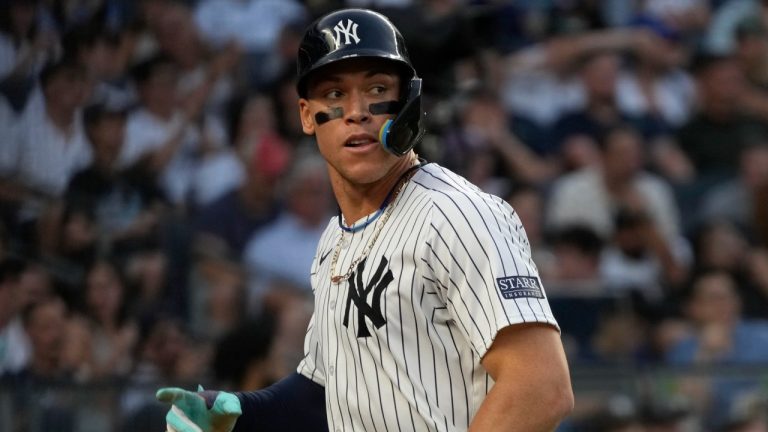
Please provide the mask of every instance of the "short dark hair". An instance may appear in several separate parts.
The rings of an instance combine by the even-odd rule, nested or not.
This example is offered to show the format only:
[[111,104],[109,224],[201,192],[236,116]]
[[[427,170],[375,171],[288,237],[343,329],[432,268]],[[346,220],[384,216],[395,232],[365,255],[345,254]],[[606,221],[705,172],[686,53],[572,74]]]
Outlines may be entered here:
[[600,236],[592,229],[583,225],[572,225],[561,228],[552,235],[552,243],[556,246],[563,246],[567,245],[575,248],[582,253],[586,255],[596,256],[599,255],[603,247],[604,243]]
[[90,23],[74,27],[66,32],[62,38],[62,45],[65,55],[76,59],[84,50],[91,49],[99,43],[105,43],[110,46],[115,47],[119,45],[119,39],[118,35],[105,29],[103,26]]
[[44,66],[40,74],[40,83],[44,88],[54,77],[67,72],[71,72],[83,78],[86,76],[86,70],[84,66],[78,62],[72,57],[66,56],[60,59],[50,62]]

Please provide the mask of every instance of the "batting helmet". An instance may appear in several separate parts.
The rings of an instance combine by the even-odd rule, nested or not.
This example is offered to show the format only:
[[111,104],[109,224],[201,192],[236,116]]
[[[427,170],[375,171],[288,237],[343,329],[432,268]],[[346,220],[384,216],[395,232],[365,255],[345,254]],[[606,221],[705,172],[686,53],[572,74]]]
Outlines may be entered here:
[[300,97],[307,97],[307,78],[323,67],[339,61],[354,58],[377,58],[392,62],[400,67],[403,86],[395,118],[386,122],[379,134],[381,143],[388,150],[398,155],[404,155],[420,140],[424,133],[422,122],[425,113],[421,110],[421,80],[417,76],[408,56],[404,39],[398,30],[385,16],[373,11],[361,9],[343,9],[323,16],[310,25],[303,36],[298,53],[298,76],[297,89]]

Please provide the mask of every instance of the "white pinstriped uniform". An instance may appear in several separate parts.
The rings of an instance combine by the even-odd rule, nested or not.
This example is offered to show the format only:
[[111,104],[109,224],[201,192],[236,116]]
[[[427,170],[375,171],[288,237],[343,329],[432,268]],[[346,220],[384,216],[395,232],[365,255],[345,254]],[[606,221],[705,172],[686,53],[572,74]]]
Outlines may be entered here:
[[337,240],[343,233],[334,217],[320,240],[312,268],[311,280],[315,296],[315,310],[305,340],[305,356],[297,371],[325,387],[329,431],[465,431],[494,382],[479,363],[499,330],[513,323],[542,322],[557,326],[530,255],[530,247],[518,216],[502,199],[482,192],[461,177],[436,164],[427,164],[417,171],[394,202],[395,208],[364,264],[349,280],[332,285],[330,274],[344,274],[352,261],[362,253],[376,229],[375,222],[356,233],[346,233],[335,271],[330,268]]

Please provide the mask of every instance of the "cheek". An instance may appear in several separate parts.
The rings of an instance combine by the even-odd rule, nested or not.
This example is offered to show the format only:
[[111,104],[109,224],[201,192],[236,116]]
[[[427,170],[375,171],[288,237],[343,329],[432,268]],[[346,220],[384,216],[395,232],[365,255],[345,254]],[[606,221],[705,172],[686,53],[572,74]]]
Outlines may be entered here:
[[334,149],[337,139],[334,133],[333,122],[330,122],[324,125],[314,127],[314,134],[317,145],[321,153],[326,156]]

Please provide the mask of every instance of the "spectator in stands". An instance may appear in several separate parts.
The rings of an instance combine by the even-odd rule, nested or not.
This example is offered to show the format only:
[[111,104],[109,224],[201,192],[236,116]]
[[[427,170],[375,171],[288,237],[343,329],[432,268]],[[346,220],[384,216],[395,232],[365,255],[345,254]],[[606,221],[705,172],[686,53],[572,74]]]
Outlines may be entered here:
[[[140,331],[135,365],[129,376],[129,380],[121,395],[120,414],[125,430],[152,430],[158,427],[163,428],[164,417],[158,414],[156,398],[145,389],[161,382],[200,382],[201,377],[205,377],[211,354],[211,348],[196,344],[182,321],[166,313],[161,312],[155,316],[147,317],[140,324]],[[135,425],[142,425],[148,429],[140,429]]]
[[[541,184],[551,180],[559,171],[559,163],[555,160],[540,157],[516,136],[499,98],[487,88],[480,87],[466,90],[458,104],[456,125],[449,129],[443,140],[441,162],[463,174],[472,182],[485,191],[497,195],[502,195],[509,186],[506,182],[513,180],[535,184]],[[512,126],[516,120],[511,119]]]
[[746,317],[768,319],[768,252],[763,248],[754,248],[750,245],[746,235],[734,225],[726,221],[714,220],[701,227],[694,237],[697,268],[702,271],[715,270],[730,273],[738,282],[736,286],[741,299],[743,313]]
[[[615,238],[629,243],[618,245],[618,253],[602,258],[601,273],[616,276],[615,269],[625,267],[616,262],[610,263],[611,259],[622,261],[621,257],[635,255],[634,259],[647,257],[661,271],[653,272],[653,276],[661,276],[663,280],[656,282],[681,283],[685,276],[685,243],[679,231],[678,212],[671,190],[662,180],[642,169],[644,158],[642,139],[632,127],[621,126],[607,130],[600,140],[600,164],[594,167],[589,167],[562,177],[555,182],[548,207],[548,226],[554,229],[573,224],[585,224],[607,241]],[[631,215],[634,222],[618,231],[617,218],[619,214]],[[618,277],[610,277],[603,282],[626,282],[623,271],[619,271]],[[613,268],[606,273],[606,264]]]
[[100,104],[126,107],[135,103],[136,95],[125,79],[130,53],[127,35],[125,31],[121,32],[111,31],[97,24],[75,26],[65,34],[62,40],[64,52],[68,56],[77,60],[86,70],[90,91],[89,104]]
[[106,260],[100,259],[93,264],[86,273],[85,284],[81,299],[82,311],[70,319],[68,330],[68,352],[78,380],[96,380],[126,376],[132,369],[133,357],[138,340],[138,328],[134,319],[128,315],[128,301],[125,283],[116,264]]
[[666,178],[677,183],[690,181],[695,173],[687,158],[679,151],[673,139],[674,132],[691,117],[695,106],[696,93],[694,81],[683,65],[688,61],[689,51],[682,39],[683,35],[669,24],[660,19],[647,16],[641,16],[631,20],[631,26],[637,33],[635,46],[629,53],[629,65],[621,70],[617,83],[616,96],[618,105],[622,112],[635,119],[642,119],[644,128],[652,128],[654,135],[648,139],[648,164]]
[[[603,285],[608,291],[621,294],[634,291],[642,295],[647,301],[660,302],[666,294],[670,294],[684,282],[687,274],[688,255],[687,244],[680,246],[682,239],[666,240],[655,224],[646,213],[626,208],[618,210],[614,220],[615,231],[600,261],[600,276]],[[677,250],[673,249],[677,245]]]
[[61,197],[68,182],[77,170],[88,164],[91,159],[91,152],[81,124],[81,109],[87,96],[85,71],[80,65],[70,60],[66,59],[46,66],[41,73],[41,83],[45,100],[44,110],[40,111],[28,108],[19,120],[15,141],[11,143],[16,149],[6,149],[15,153],[16,170],[12,180],[21,190],[27,201],[31,201],[33,197],[48,199]]
[[44,401],[40,400],[40,392],[50,386],[73,384],[72,374],[64,356],[66,324],[68,310],[61,298],[54,295],[43,298],[27,306],[23,313],[24,327],[31,344],[31,356],[28,364],[24,369],[4,377],[4,382],[14,388],[14,420],[18,430],[30,430],[36,428],[43,430],[60,430],[64,432],[74,431],[75,421],[72,407],[67,406],[63,399],[54,397]]
[[235,81],[234,72],[241,59],[241,48],[235,41],[219,46],[214,52],[202,38],[196,26],[191,12],[187,6],[181,3],[172,3],[159,17],[154,32],[160,52],[169,57],[178,68],[178,88],[181,98],[198,97],[193,93],[205,93],[204,111],[222,120],[228,100],[238,92],[238,87],[243,87]]
[[584,354],[583,358],[599,364],[628,365],[644,363],[647,359],[647,351],[649,342],[650,328],[648,321],[629,306],[627,301],[617,301],[614,305],[601,311],[597,328],[590,341],[589,352]]
[[[285,201],[285,208],[276,220],[254,233],[244,250],[244,261],[252,279],[249,289],[250,301],[258,304],[265,293],[269,291],[271,285],[282,282],[303,289],[309,289],[309,280],[310,268],[315,255],[317,243],[330,218],[332,198],[325,163],[317,156],[313,154],[296,159],[284,182],[282,196]],[[285,262],[292,262],[291,266],[286,266]]]
[[217,254],[221,251],[202,245],[196,251],[189,284],[190,298],[190,308],[189,319],[190,329],[194,334],[207,340],[215,341],[236,327],[242,322],[246,315],[246,276],[242,267],[228,256],[221,256]]
[[756,117],[764,123],[768,118],[768,22],[764,22],[765,19],[760,16],[750,16],[739,23],[736,29],[736,37],[737,43],[732,55],[734,59],[739,66],[743,74],[746,88],[739,99],[740,107],[745,113]]
[[741,106],[747,87],[743,71],[732,56],[700,55],[695,61],[693,67],[697,82],[698,96],[700,103],[699,110],[678,132],[676,138],[680,147],[695,168],[699,182],[713,181],[735,175],[737,171],[739,155],[744,146],[756,140],[764,140],[768,133],[766,125],[753,116],[745,113]]
[[42,94],[38,103],[30,102],[14,128],[8,130],[14,137],[7,150],[10,160],[16,160],[13,172],[3,182],[13,201],[20,204],[14,223],[19,225],[13,230],[31,247],[40,247],[47,251],[51,246],[46,243],[55,236],[47,231],[58,222],[62,209],[60,200],[69,181],[76,171],[89,164],[92,156],[81,123],[81,108],[87,96],[85,73],[80,65],[67,58],[46,66],[41,73]]
[[[176,311],[186,310],[186,286],[177,298],[173,297],[174,292],[170,284],[169,269],[171,257],[165,253],[158,241],[144,245],[138,250],[130,254],[123,267],[126,282],[128,286],[131,300],[129,315],[141,321],[157,315],[161,311],[169,309]],[[180,292],[183,288],[177,287]]]
[[548,235],[550,248],[552,255],[552,262],[548,264],[546,273],[542,273],[542,278],[550,289],[547,291],[557,295],[603,295],[603,289],[599,272],[600,258],[603,248],[603,240],[589,227],[577,225],[563,227]]
[[[585,101],[583,106],[562,115],[553,126],[552,147],[558,154],[566,169],[578,169],[596,162],[598,158],[596,152],[597,143],[607,131],[622,124],[630,124],[641,133],[645,139],[655,138],[661,133],[665,132],[663,124],[659,122],[652,112],[628,111],[618,101],[618,86],[621,67],[621,58],[617,52],[603,51],[587,54],[582,58],[578,67],[579,75],[585,94]],[[638,53],[643,51],[638,48]]]
[[214,249],[234,259],[239,259],[248,240],[255,231],[274,219],[279,209],[275,188],[279,178],[285,174],[293,156],[293,151],[277,130],[277,122],[270,98],[257,94],[236,100],[232,105],[230,115],[230,134],[233,138],[233,144],[246,172],[246,179],[240,186],[226,193],[216,200],[200,208],[195,216],[195,228],[201,245],[208,249]]
[[22,316],[25,330],[30,342],[31,350],[31,356],[27,365],[11,377],[11,381],[20,385],[40,385],[72,382],[72,374],[66,361],[64,355],[68,309],[62,299],[52,294],[26,306]]
[[762,21],[761,17],[757,16],[752,16],[745,19],[739,23],[736,29],[736,43],[734,51],[734,56],[740,64],[745,74],[747,81],[757,88],[763,91],[768,90],[768,25]]
[[97,104],[86,108],[84,115],[85,130],[93,150],[93,163],[75,175],[69,185],[66,194],[67,201],[72,207],[87,210],[92,214],[99,238],[103,246],[118,254],[125,254],[138,247],[150,238],[158,234],[159,223],[164,207],[161,193],[152,182],[148,182],[136,173],[119,171],[118,158],[123,146],[125,134],[126,113],[123,109]]
[[669,187],[662,180],[643,169],[645,157],[642,138],[635,129],[625,125],[607,129],[598,141],[600,151],[598,164],[558,178],[553,185],[553,191],[548,204],[548,215],[547,225],[553,228],[582,223],[590,227],[604,239],[608,239],[614,231],[614,216],[618,209],[625,207],[644,212],[648,215],[667,242],[673,242],[679,235],[679,225],[676,205]]
[[0,10],[0,87],[16,111],[21,111],[26,101],[28,91],[32,88],[33,84],[44,65],[56,59],[60,53],[58,35],[51,24],[51,17],[48,11],[40,7],[42,2],[38,0],[12,0],[5,2]]
[[138,384],[145,384],[163,382],[179,382],[196,379],[203,376],[209,360],[209,351],[203,349],[194,342],[184,325],[182,321],[168,316],[158,316],[148,320],[142,327],[139,341],[137,362],[131,376],[132,380]]
[[21,313],[24,305],[24,297],[20,280],[24,270],[23,262],[8,258],[0,260],[0,376],[9,373],[14,373],[20,370],[27,364],[30,354],[29,341],[23,327]]
[[[638,48],[646,44],[647,34],[646,30],[620,28],[550,37],[540,42],[512,53],[501,64],[503,77],[502,92],[505,107],[513,116],[527,120],[541,128],[549,128],[562,116],[566,113],[582,108],[586,102],[586,96],[576,67],[579,60],[603,52],[620,52]],[[540,153],[548,154],[556,151],[551,142],[538,146]]]
[[759,233],[758,208],[768,186],[768,140],[745,145],[739,157],[739,173],[738,177],[712,187],[702,199],[701,209],[698,213],[701,221],[726,220],[736,225],[744,228],[754,235]]
[[135,66],[133,75],[139,90],[140,108],[130,114],[126,128],[126,141],[120,158],[121,168],[139,164],[152,177],[156,180],[172,203],[182,207],[199,203],[197,199],[208,200],[242,180],[242,172],[237,165],[227,164],[224,169],[215,170],[215,175],[202,178],[200,173],[206,156],[213,154],[223,145],[225,134],[219,123],[202,112],[208,92],[196,91],[184,100],[182,106],[177,89],[178,69],[168,57],[155,56]]
[[[631,62],[629,67],[622,70],[618,79],[616,92],[617,102],[622,111],[635,118],[649,116],[661,122],[663,131],[668,132],[684,123],[692,112],[695,100],[695,88],[692,78],[683,68],[688,56],[681,34],[661,20],[646,16],[637,18],[631,22],[632,27],[638,30],[638,43],[630,53]],[[646,32],[639,32],[641,28]]]
[[277,50],[280,33],[285,26],[307,20],[305,6],[296,0],[206,0],[198,3],[195,12],[195,20],[204,38],[215,49],[220,49],[234,41],[245,50],[246,56],[244,60],[251,88],[260,89],[274,82],[282,68]]
[[[675,345],[668,354],[667,360],[673,365],[753,365],[764,364],[768,359],[768,321],[745,320],[741,311],[741,302],[737,293],[736,282],[729,274],[721,271],[714,271],[697,275],[693,280],[684,305],[684,314],[694,325],[694,335]],[[708,392],[698,394],[700,400],[710,417],[709,422],[716,425],[724,420],[731,408],[733,402],[739,397],[756,390],[757,383],[749,378],[727,377],[713,377],[709,384],[711,386]]]

